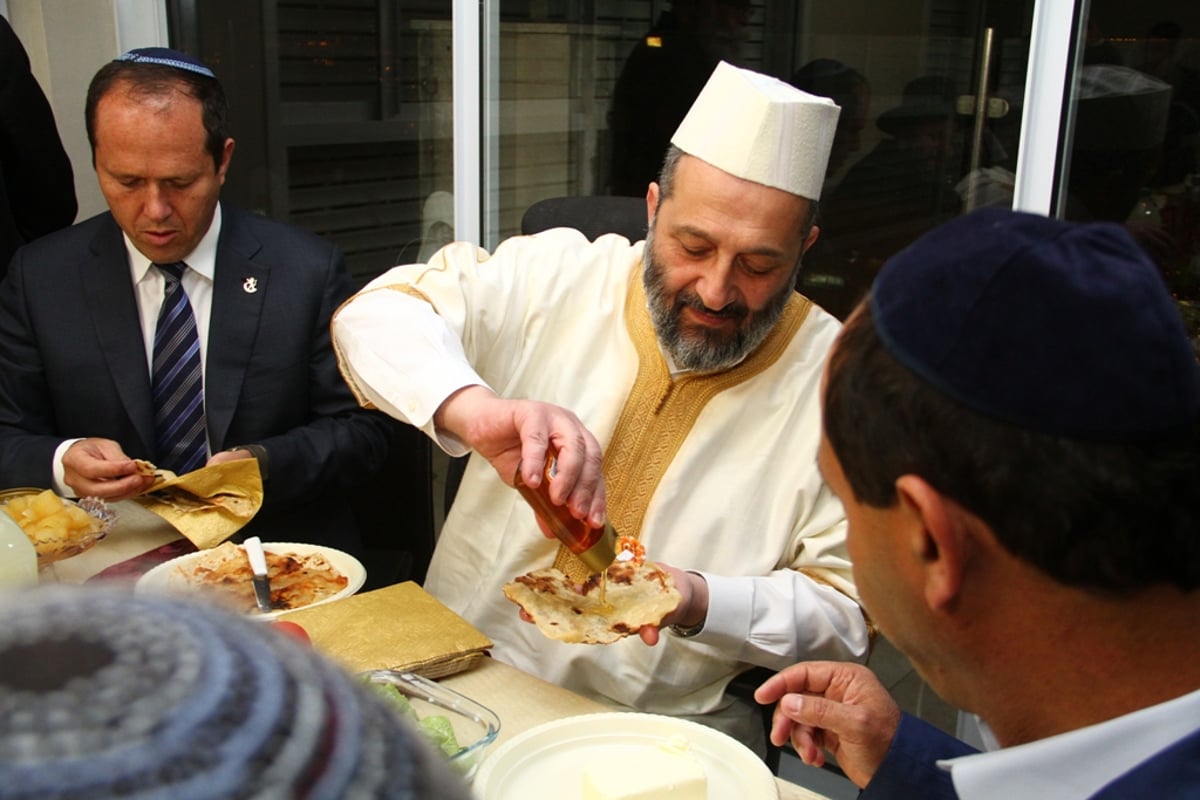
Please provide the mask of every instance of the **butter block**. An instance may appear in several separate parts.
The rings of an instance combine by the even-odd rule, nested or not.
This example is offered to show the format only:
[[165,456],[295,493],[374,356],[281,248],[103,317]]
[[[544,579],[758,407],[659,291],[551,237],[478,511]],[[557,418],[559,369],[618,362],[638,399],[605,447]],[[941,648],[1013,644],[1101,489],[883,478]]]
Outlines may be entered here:
[[601,763],[588,764],[583,771],[583,800],[707,800],[707,778],[702,766],[690,751],[690,743],[680,735],[657,744],[634,746],[622,749],[616,756]]

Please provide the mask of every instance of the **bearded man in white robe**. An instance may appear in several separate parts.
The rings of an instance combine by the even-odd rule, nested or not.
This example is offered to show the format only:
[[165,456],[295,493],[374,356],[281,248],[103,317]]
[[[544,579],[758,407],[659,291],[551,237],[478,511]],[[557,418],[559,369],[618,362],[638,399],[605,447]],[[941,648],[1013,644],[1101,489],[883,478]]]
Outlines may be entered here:
[[[494,640],[494,657],[613,707],[700,719],[754,745],[764,738],[752,709],[725,691],[732,678],[755,665],[778,670],[802,658],[863,659],[868,648],[868,625],[858,604],[846,556],[844,510],[821,479],[814,460],[820,435],[819,384],[826,355],[839,329],[838,321],[793,291],[803,253],[819,235],[814,219],[838,107],[766,76],[721,64],[676,133],[660,178],[647,189],[648,235],[643,243],[608,234],[591,243],[578,231],[563,228],[505,240],[490,254],[468,243],[451,243],[425,264],[396,267],[368,285],[336,314],[332,329],[344,375],[362,402],[421,428],[451,456],[473,453],[439,539],[424,587]],[[523,482],[538,486],[548,457],[557,460],[550,498],[596,528],[610,522],[620,534],[634,536],[674,578],[683,600],[661,623],[611,645],[567,644],[547,638],[521,619],[502,593],[503,584],[531,570],[571,563],[556,541],[540,534],[533,511],[512,487],[519,466]]]

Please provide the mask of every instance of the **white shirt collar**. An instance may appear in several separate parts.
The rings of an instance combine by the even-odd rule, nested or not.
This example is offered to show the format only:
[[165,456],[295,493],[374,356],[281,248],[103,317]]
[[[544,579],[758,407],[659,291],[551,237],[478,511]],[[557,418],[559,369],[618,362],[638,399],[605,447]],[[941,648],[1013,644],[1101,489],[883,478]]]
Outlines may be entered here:
[[[222,221],[222,214],[219,202],[214,211],[213,219],[208,229],[193,251],[182,259],[190,269],[212,281],[215,274],[215,264],[217,248]],[[145,277],[152,264],[150,260],[136,248],[128,235],[123,233],[132,276],[135,285]]]
[[1017,796],[1023,800],[1073,800],[1090,797],[1113,780],[1197,729],[1200,724],[1200,689],[1179,698],[1092,726],[1034,742],[985,753],[938,761],[939,766],[950,771],[957,794],[963,800],[1008,800]]

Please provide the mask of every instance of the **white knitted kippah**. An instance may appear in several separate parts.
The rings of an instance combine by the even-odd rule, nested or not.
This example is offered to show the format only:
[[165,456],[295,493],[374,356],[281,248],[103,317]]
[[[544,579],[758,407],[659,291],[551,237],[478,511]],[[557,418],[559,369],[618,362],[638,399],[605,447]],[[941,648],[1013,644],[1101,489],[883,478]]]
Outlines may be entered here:
[[0,795],[9,800],[53,798],[159,798],[207,800],[254,797],[361,798],[469,798],[467,788],[449,775],[449,767],[378,698],[329,661],[258,622],[186,601],[105,588],[45,586],[32,590],[0,592],[0,770]]

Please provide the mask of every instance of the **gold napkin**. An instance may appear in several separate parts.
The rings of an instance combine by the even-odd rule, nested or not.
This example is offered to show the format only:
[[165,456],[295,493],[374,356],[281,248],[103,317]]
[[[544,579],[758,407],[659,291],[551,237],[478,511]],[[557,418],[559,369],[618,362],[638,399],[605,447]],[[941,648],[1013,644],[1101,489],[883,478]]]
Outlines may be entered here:
[[169,523],[202,550],[216,546],[240,530],[259,510],[263,501],[263,485],[257,459],[246,458],[207,466],[180,476],[165,470],[157,473],[162,479],[134,500]]
[[355,673],[377,669],[408,670],[428,678],[442,677],[474,667],[493,643],[482,633],[415,583],[408,581],[332,602],[282,614],[280,618],[299,624],[307,632],[315,647]]

